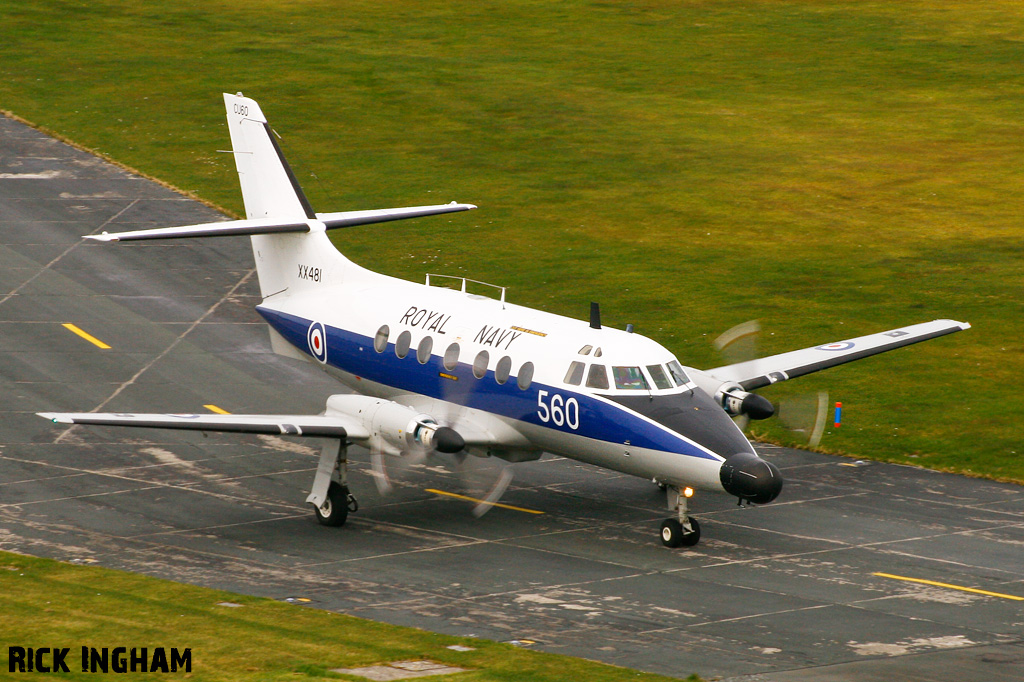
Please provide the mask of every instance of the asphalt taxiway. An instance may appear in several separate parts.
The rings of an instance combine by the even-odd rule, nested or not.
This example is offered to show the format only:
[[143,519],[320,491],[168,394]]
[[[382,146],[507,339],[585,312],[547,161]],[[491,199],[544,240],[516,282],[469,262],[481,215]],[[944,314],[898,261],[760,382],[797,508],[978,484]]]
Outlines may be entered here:
[[758,448],[783,471],[787,484],[779,501],[760,508],[738,508],[730,498],[702,495],[693,502],[705,537],[695,549],[669,551],[656,540],[665,496],[652,484],[555,457],[521,465],[501,507],[476,520],[463,500],[429,491],[460,492],[460,480],[437,462],[410,469],[394,495],[381,499],[372,483],[365,451],[353,451],[352,484],[362,506],[343,529],[322,528],[303,504],[316,467],[317,443],[298,440],[55,426],[33,415],[37,411],[318,412],[337,386],[314,368],[272,355],[263,323],[252,310],[259,294],[245,238],[116,245],[82,243],[81,234],[215,221],[217,212],[0,116],[0,549],[99,565],[258,595],[451,634],[479,636],[670,675],[745,680],[1020,680],[1024,672],[1024,488],[911,468],[867,463],[772,447]]

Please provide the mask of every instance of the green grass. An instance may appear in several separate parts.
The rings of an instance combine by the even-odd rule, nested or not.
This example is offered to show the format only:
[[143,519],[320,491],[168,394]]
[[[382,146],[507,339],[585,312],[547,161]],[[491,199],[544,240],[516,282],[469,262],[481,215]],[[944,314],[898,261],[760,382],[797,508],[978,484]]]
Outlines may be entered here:
[[[432,679],[474,682],[509,680],[515,682],[580,680],[607,681],[636,680],[652,682],[671,679],[580,659],[532,651],[481,639],[459,638],[378,623],[301,606],[176,583],[108,569],[72,565],[51,560],[0,552],[0,587],[3,612],[3,647],[0,651],[0,671],[8,671],[8,646],[71,648],[63,679],[96,679],[96,673],[81,673],[80,647],[160,647],[192,650],[192,673],[177,672],[171,677],[205,681],[236,680],[366,679],[329,672],[336,668],[352,668],[405,660],[429,659],[471,671]],[[155,679],[152,674],[117,674],[118,679]],[[461,653],[446,648],[457,643],[475,650]],[[221,606],[225,602],[242,605],[238,607]]]
[[[1024,482],[1019,422],[1024,406],[1016,385],[1024,374],[1024,276],[1021,220],[1024,174],[1024,6],[1017,2],[722,1],[397,3],[292,1],[0,2],[4,41],[0,63],[0,107],[232,211],[242,208],[230,156],[219,92],[241,91],[260,100],[316,208],[326,211],[466,200],[482,207],[467,215],[344,231],[336,240],[346,253],[367,266],[412,279],[438,271],[506,284],[514,302],[584,318],[591,300],[601,301],[605,323],[620,327],[630,322],[698,368],[718,363],[708,340],[740,321],[762,319],[762,353],[779,352],[947,316],[973,323],[971,331],[768,389],[768,398],[824,389],[845,406],[845,425],[827,434],[821,448],[830,451]],[[794,437],[771,423],[755,431],[764,438],[792,443]]]

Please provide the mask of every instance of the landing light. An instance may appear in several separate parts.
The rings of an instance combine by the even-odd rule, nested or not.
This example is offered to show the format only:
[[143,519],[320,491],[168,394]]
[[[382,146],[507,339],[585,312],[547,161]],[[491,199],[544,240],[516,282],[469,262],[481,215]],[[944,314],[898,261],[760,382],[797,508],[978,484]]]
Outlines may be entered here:
[[691,498],[694,494],[694,489],[690,487],[687,487],[682,490],[684,497],[689,498]]

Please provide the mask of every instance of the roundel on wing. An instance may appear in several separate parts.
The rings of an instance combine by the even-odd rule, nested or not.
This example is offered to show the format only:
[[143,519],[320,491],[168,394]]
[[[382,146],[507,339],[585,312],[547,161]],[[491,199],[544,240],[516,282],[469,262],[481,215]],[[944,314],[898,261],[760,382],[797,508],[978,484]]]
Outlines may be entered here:
[[327,363],[327,344],[325,328],[322,323],[314,322],[310,324],[307,333],[307,343],[310,354],[321,363]]
[[816,347],[817,350],[832,351],[844,351],[853,348],[855,344],[851,342],[837,342]]

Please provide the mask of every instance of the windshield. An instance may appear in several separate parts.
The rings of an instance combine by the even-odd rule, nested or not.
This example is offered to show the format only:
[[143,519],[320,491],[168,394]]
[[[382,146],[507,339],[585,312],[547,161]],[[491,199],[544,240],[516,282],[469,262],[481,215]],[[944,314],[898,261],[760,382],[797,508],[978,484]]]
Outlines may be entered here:
[[[565,384],[573,386],[583,385],[592,389],[606,390],[614,386],[615,390],[634,391],[666,391],[688,386],[690,379],[678,361],[673,360],[666,364],[658,364],[638,366],[608,366],[596,363],[586,363],[576,360],[570,363],[563,380]],[[610,378],[608,372],[609,368],[611,372]]]
[[672,384],[668,378],[663,367],[660,365],[648,365],[647,370],[657,388],[663,390],[672,388]]
[[684,386],[690,382],[689,378],[684,371],[682,367],[677,360],[672,360],[667,366],[667,367],[672,378],[675,382],[677,386]]
[[604,389],[608,389],[609,385],[605,365],[592,364],[590,368],[586,384],[588,388]]
[[615,385],[617,389],[630,390],[649,390],[648,384],[644,376],[639,367],[635,367],[613,366],[612,368]]

